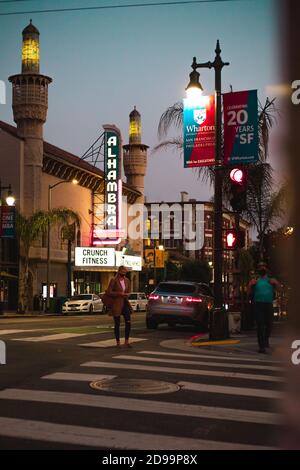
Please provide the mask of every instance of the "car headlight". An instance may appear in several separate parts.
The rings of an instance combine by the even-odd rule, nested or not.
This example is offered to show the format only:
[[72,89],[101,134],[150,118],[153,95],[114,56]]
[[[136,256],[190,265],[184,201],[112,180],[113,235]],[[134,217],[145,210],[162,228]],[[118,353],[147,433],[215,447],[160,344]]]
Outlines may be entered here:
[[83,304],[81,305],[83,306],[88,306],[88,302],[87,302]]

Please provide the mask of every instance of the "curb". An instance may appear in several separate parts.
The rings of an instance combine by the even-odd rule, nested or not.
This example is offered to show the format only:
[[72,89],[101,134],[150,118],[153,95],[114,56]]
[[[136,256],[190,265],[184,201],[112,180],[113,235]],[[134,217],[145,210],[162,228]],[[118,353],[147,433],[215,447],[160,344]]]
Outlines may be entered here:
[[22,315],[24,314],[11,314],[13,315],[7,314],[0,314],[0,320],[3,318],[7,319],[14,318],[24,318],[22,319],[29,318],[39,318],[56,317],[64,316],[61,314],[56,313],[58,314],[31,314],[33,315],[28,314]]
[[197,342],[193,342],[190,344],[194,347],[209,346],[216,345],[233,345],[238,344],[242,341],[238,340],[223,340],[219,341],[213,341]]

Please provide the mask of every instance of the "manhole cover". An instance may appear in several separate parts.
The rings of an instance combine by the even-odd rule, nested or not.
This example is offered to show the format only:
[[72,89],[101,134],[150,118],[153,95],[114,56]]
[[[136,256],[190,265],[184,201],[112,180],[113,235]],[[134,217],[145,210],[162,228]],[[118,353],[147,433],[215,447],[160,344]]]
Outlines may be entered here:
[[102,391],[106,391],[115,393],[134,394],[153,394],[172,393],[177,391],[181,388],[175,384],[166,382],[160,381],[141,379],[111,379],[109,380],[101,380],[90,383],[90,386],[94,389]]

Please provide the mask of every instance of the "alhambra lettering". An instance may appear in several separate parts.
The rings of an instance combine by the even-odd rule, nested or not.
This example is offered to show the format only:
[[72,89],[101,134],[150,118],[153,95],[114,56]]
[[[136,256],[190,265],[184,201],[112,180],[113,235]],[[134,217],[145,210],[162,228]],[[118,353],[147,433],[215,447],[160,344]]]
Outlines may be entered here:
[[110,136],[107,140],[107,146],[106,169],[106,194],[105,219],[107,229],[112,229],[117,228],[118,206],[118,142],[116,136]]

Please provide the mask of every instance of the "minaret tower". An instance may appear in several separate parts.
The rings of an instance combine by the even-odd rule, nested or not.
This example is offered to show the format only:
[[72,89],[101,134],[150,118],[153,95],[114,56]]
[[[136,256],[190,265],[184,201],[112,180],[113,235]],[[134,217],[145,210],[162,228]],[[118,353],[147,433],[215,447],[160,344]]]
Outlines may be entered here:
[[[134,106],[134,110],[129,115],[130,124],[129,122],[129,144],[123,146],[124,152],[124,169],[127,179],[127,183],[133,187],[141,193],[141,196],[137,198],[135,204],[140,204],[140,208],[139,212],[142,219],[143,215],[144,193],[144,178],[146,173],[147,163],[147,152],[148,146],[141,143],[141,116]],[[141,237],[131,241],[131,245],[134,251],[143,257],[143,238],[141,233]],[[128,224],[130,224],[132,218],[128,217]],[[143,221],[141,225],[143,226]]]
[[24,139],[24,200],[23,213],[29,215],[41,208],[41,182],[43,159],[43,126],[46,120],[48,105],[48,85],[53,81],[50,77],[39,74],[40,59],[39,54],[39,32],[30,19],[30,23],[22,32],[23,37],[22,50],[22,70],[21,74],[10,76],[9,80],[12,84],[13,91],[12,102],[13,112],[18,131],[18,135]]
[[141,143],[141,116],[134,106],[134,110],[129,115],[130,122],[129,127],[129,144],[123,146],[124,150],[124,169],[128,184],[129,184],[142,193],[142,195],[137,202],[144,204],[144,179],[147,167],[147,152],[148,146]]

